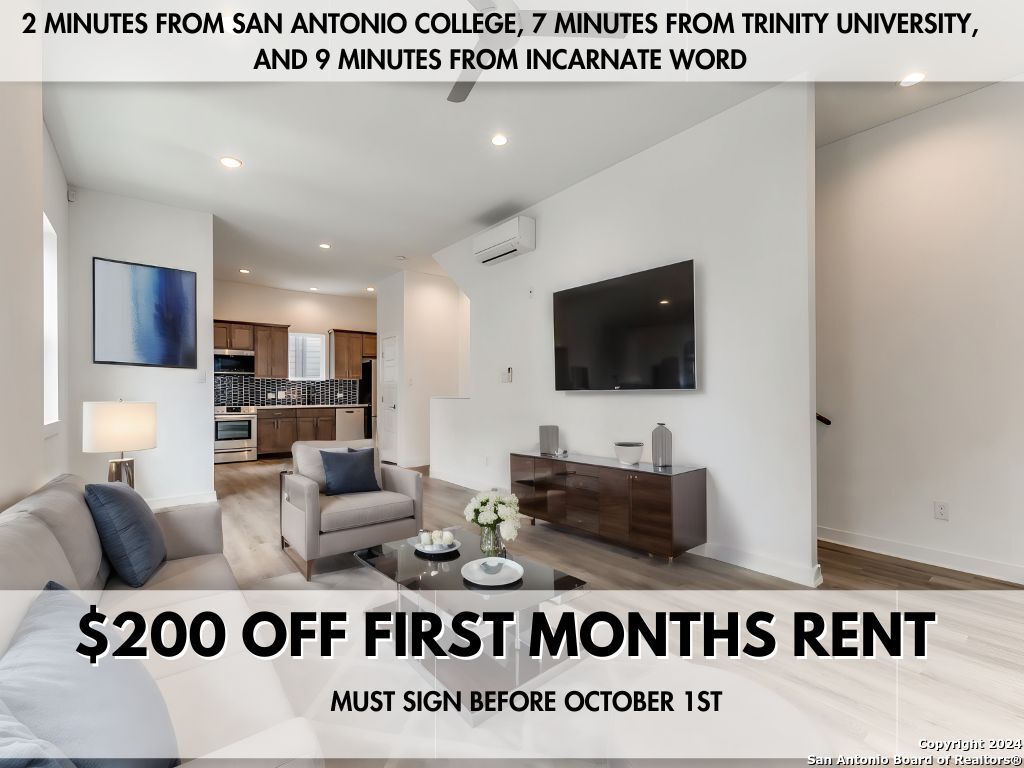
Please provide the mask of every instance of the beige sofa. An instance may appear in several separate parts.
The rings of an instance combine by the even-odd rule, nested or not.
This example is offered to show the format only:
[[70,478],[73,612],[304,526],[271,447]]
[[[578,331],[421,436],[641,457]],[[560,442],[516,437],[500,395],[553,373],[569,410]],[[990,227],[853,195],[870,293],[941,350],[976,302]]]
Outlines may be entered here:
[[283,477],[281,502],[281,544],[283,548],[291,547],[298,558],[307,582],[311,579],[313,564],[318,558],[374,547],[389,541],[414,536],[422,527],[422,475],[416,471],[380,463],[375,447],[375,470],[381,491],[328,496],[324,494],[326,480],[320,451],[340,451],[372,447],[373,440],[350,441],[299,441],[292,445],[294,472]]
[[[200,590],[215,600],[216,610],[228,609],[246,615],[250,611],[224,555],[220,508],[216,503],[168,509],[155,513],[166,543],[167,560],[143,587],[134,590],[112,574],[84,497],[84,480],[64,474],[0,514],[0,635],[0,656],[6,651],[25,611],[48,580],[85,593],[86,600],[111,616],[130,601],[137,609],[139,601],[154,605],[165,603],[180,605],[185,590]],[[241,653],[228,653],[206,664],[196,665],[149,660],[145,662],[168,706],[182,758],[189,760],[215,759],[221,755],[260,754],[308,756],[301,765],[320,765],[318,743],[306,719],[295,716],[274,665],[254,664]],[[230,714],[224,703],[224,690],[232,690],[230,681],[242,679],[250,697],[232,699]],[[249,762],[257,766],[296,765],[297,761],[290,757]],[[157,590],[179,590],[172,594]]]

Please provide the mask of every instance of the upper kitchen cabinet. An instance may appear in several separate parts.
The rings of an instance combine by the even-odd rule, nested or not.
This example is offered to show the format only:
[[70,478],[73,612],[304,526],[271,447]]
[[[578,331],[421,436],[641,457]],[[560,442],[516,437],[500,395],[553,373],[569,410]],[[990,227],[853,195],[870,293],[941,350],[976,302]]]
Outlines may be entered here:
[[330,333],[330,340],[331,362],[329,374],[334,379],[359,379],[362,375],[362,362],[364,357],[376,357],[376,334],[363,332],[334,329]]
[[374,333],[362,333],[362,358],[375,358],[377,355],[377,335]]
[[214,321],[214,338],[213,345],[215,349],[226,349],[254,351],[254,328],[253,324],[221,321]]
[[287,379],[289,375],[288,355],[289,339],[288,326],[274,325],[254,325],[255,345],[255,373],[257,377]]

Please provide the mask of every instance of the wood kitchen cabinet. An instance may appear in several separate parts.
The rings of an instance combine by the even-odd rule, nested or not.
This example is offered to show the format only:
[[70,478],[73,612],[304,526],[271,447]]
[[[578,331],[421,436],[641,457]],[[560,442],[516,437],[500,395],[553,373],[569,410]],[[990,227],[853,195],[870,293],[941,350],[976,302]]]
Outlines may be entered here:
[[289,339],[288,326],[259,324],[254,326],[255,366],[255,376],[265,378],[288,378],[288,353]]
[[254,350],[254,326],[250,323],[242,323],[214,320],[214,335],[213,348],[220,349],[245,350],[250,351]]
[[374,333],[362,333],[362,358],[373,358],[377,357],[377,335]]
[[375,356],[376,348],[376,339],[375,334],[335,329],[329,332],[330,339],[331,359],[330,374],[333,379],[361,379],[366,336],[374,337],[372,348]]
[[568,529],[587,533],[614,543],[670,558],[707,541],[706,488],[706,469],[680,466],[656,469],[650,464],[622,465],[614,459],[576,455],[555,458],[527,451],[510,455],[511,490],[519,498],[521,513]]
[[303,441],[312,440],[335,440],[336,425],[334,408],[301,408],[296,410],[297,440]]
[[257,452],[261,455],[266,454],[289,453],[293,444],[297,439],[296,409],[270,409],[257,412]]
[[270,454],[290,453],[293,443],[297,441],[328,440],[335,440],[335,412],[333,408],[277,408],[259,410],[257,420],[257,450],[259,455]]

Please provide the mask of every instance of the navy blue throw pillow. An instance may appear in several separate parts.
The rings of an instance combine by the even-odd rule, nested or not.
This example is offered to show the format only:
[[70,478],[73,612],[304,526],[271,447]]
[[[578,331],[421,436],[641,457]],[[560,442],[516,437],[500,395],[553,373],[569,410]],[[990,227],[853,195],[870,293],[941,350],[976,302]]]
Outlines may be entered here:
[[340,452],[336,451],[321,451],[326,481],[325,495],[337,495],[361,492],[372,492],[380,490],[374,471],[374,453],[372,449]]
[[[0,754],[4,754],[5,734],[28,740],[27,756],[39,759],[25,763],[15,759],[12,764],[46,768],[122,768],[168,768],[179,764],[177,740],[162,694],[142,662],[132,659],[103,660],[93,667],[75,649],[83,639],[78,622],[90,609],[78,596],[51,581],[32,603],[0,660]],[[112,644],[119,641],[120,635],[107,634]],[[65,754],[72,762],[59,758]],[[0,765],[8,765],[1,757]]]
[[124,582],[133,587],[139,587],[145,584],[166,558],[166,548],[162,533],[151,509],[144,499],[132,488],[124,483],[117,482],[85,485],[85,498],[92,514],[102,547],[113,569]]

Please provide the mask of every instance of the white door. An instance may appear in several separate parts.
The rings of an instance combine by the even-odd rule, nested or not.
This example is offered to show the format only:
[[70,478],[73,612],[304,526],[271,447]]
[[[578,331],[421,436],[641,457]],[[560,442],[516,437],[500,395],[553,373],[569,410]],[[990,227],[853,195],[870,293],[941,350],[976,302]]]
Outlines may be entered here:
[[379,447],[381,460],[397,463],[397,414],[398,374],[397,335],[392,335],[383,338],[379,352],[380,388],[380,406],[377,426]]

